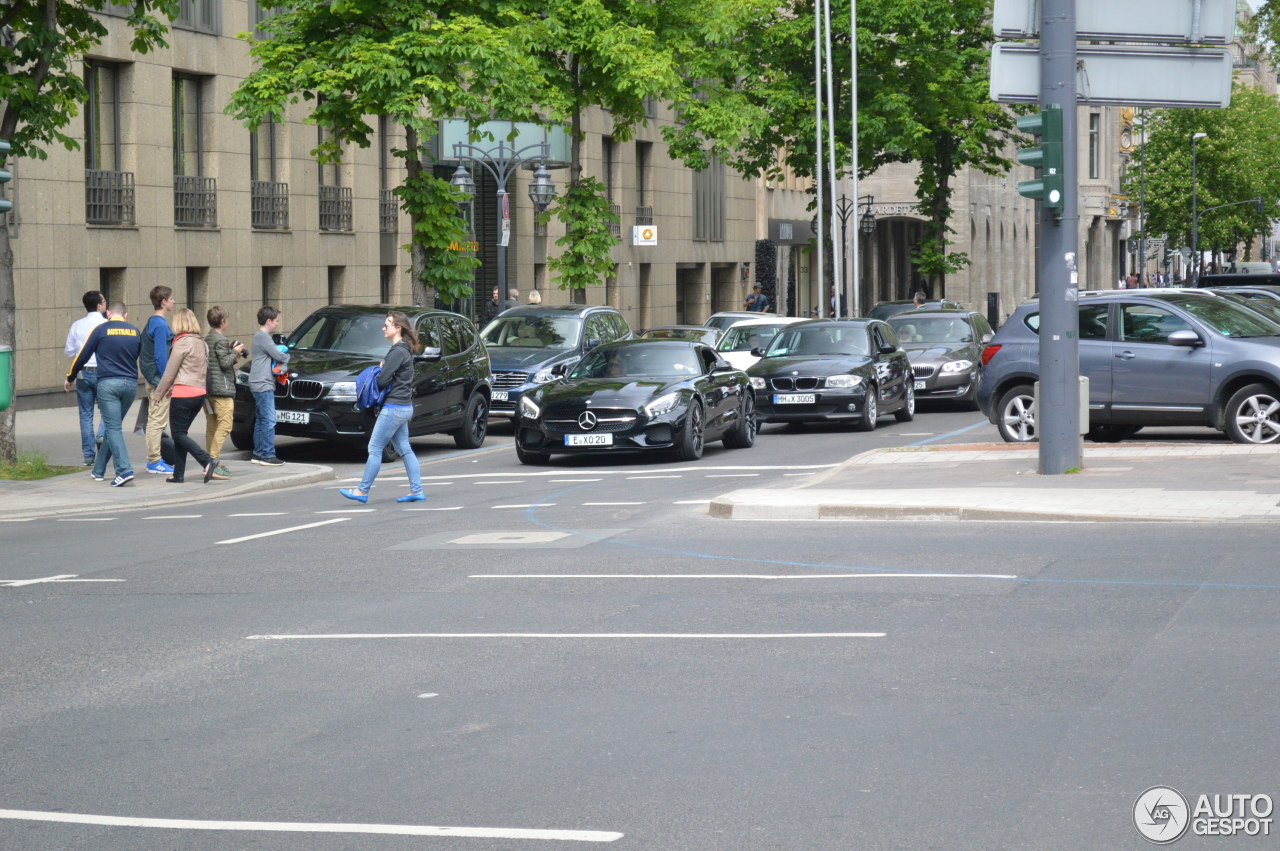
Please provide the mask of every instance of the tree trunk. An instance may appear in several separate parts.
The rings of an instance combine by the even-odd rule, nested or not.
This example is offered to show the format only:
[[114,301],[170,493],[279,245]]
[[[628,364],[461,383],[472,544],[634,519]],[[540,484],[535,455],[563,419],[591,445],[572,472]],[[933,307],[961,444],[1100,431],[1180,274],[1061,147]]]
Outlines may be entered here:
[[[420,213],[410,206],[409,210],[410,218],[412,301],[415,306],[429,307],[434,305],[434,293],[428,294],[423,279],[423,274],[425,267],[425,249],[417,238]],[[409,152],[406,156],[407,175],[410,185],[414,184],[423,171],[418,135],[415,128],[406,125],[406,146]],[[427,301],[429,294],[432,299],[431,303]]]
[[[13,355],[16,362],[16,331],[15,326],[16,306],[14,272],[14,260],[7,227],[0,222],[0,346],[8,345],[14,349]],[[7,411],[0,412],[0,461],[11,463],[17,460],[16,439],[16,367],[10,378],[14,402]]]

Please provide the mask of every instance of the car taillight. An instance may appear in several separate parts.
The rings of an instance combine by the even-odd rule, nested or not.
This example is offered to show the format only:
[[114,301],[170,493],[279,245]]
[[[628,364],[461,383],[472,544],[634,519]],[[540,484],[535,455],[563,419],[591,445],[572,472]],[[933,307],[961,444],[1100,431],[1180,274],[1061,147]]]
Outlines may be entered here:
[[984,366],[988,365],[991,360],[994,356],[1002,347],[1000,344],[993,344],[985,347],[981,356],[981,361]]

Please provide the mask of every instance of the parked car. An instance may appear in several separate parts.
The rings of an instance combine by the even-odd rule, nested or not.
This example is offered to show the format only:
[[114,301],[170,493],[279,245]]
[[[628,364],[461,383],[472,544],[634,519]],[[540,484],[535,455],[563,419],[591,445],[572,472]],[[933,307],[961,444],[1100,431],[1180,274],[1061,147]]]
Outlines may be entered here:
[[1203,286],[1214,291],[1235,292],[1247,298],[1260,299],[1267,299],[1280,301],[1280,285],[1268,284],[1238,284],[1222,283],[1210,281]]
[[746,370],[756,395],[756,408],[761,422],[802,423],[820,421],[851,421],[862,431],[873,431],[881,414],[893,412],[900,423],[914,419],[915,395],[910,362],[887,323],[877,320],[818,320],[795,323],[779,331],[756,364]]
[[977,409],[977,394],[982,375],[981,356],[983,348],[992,338],[993,332],[984,316],[974,312],[938,309],[934,310],[920,310],[894,315],[888,321],[911,362],[917,402],[928,400],[956,400],[972,409]]
[[799,317],[786,317],[766,315],[765,318],[750,319],[737,322],[726,329],[715,348],[720,357],[740,369],[747,369],[761,358],[754,350],[763,351],[781,328],[806,320]]
[[[1196,425],[1220,429],[1237,443],[1266,444],[1280,441],[1280,326],[1246,307],[1206,292],[1175,290],[1123,290],[1094,293],[1082,298],[1078,305],[1080,373],[1089,378],[1089,437],[1099,440],[1122,440],[1148,425]],[[1004,440],[1019,443],[1036,439],[1033,382],[1039,378],[1039,301],[1033,300],[1020,305],[983,351],[984,379],[979,391],[979,403]]]
[[1280,274],[1272,272],[1228,272],[1202,275],[1194,282],[1187,285],[1206,288],[1226,286],[1233,287],[1247,286],[1252,287],[1259,286],[1280,288]]
[[708,326],[686,325],[672,325],[651,328],[644,331],[638,336],[642,339],[653,339],[682,340],[692,342],[699,342],[709,346],[715,346],[721,335],[721,330]]
[[[365,368],[379,363],[390,348],[382,329],[386,315],[393,310],[405,313],[417,332],[421,347],[414,358],[412,437],[434,433],[450,433],[459,447],[476,449],[485,441],[490,400],[489,358],[468,318],[442,310],[376,305],[333,305],[313,311],[284,341],[291,353],[286,380],[275,384],[276,434],[355,444],[367,443],[375,418],[370,411],[356,409],[356,376]],[[236,449],[249,450],[253,442],[254,404],[248,385],[248,362],[237,373],[231,440]]]
[[707,326],[723,330],[736,323],[748,319],[756,319],[770,314],[757,311],[727,311],[712,314],[703,324]]
[[599,345],[563,378],[537,387],[521,396],[515,421],[516,453],[522,464],[544,464],[552,453],[602,453],[658,450],[673,451],[678,460],[696,460],[702,456],[705,443],[720,440],[729,448],[748,448],[754,444],[756,429],[754,402],[746,374],[718,358],[712,349],[700,343],[678,341],[631,340]]
[[606,306],[562,305],[554,306],[541,305],[515,307],[503,312],[483,328],[481,338],[488,349],[492,365],[493,400],[490,413],[495,417],[514,418],[520,396],[554,379],[552,369],[558,366],[570,370],[588,352],[601,344],[632,338],[632,333],[624,317],[614,308]]
[[917,308],[913,300],[887,301],[878,302],[868,312],[866,318],[885,320],[897,314],[918,309],[948,309],[965,310],[964,306],[958,302],[944,298],[936,300],[928,300]]

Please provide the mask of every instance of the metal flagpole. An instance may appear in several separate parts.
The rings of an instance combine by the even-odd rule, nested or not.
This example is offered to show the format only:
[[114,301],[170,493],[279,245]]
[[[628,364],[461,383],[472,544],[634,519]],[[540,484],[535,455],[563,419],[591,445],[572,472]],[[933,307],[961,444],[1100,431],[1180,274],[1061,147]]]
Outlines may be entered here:
[[824,210],[823,205],[822,170],[823,156],[821,65],[822,61],[821,40],[822,25],[821,20],[821,3],[815,0],[815,27],[814,34],[815,56],[814,69],[815,91],[815,156],[813,174],[816,197],[816,219],[818,226],[812,229],[816,237],[817,283],[818,290],[817,301],[818,317],[825,317],[825,296],[824,241],[821,228]]
[[[831,25],[830,4],[829,0],[823,0],[825,24],[824,31],[826,74],[826,99],[828,107],[827,133],[828,137],[828,168],[831,202],[834,209],[838,194],[837,181],[836,154],[834,129],[837,110],[833,92]],[[830,218],[830,234],[833,250],[831,259],[833,292],[832,317],[837,318],[842,314],[839,309],[843,288],[843,269],[844,247],[839,237],[839,226],[833,214]]]
[[[858,92],[856,30],[856,0],[850,0],[851,9],[850,22],[850,58],[851,124],[850,152],[851,164],[851,196],[856,202],[859,196],[858,149]],[[850,304],[853,317],[862,315],[860,300],[860,248],[861,220],[855,228],[850,250],[851,261],[849,274]]]

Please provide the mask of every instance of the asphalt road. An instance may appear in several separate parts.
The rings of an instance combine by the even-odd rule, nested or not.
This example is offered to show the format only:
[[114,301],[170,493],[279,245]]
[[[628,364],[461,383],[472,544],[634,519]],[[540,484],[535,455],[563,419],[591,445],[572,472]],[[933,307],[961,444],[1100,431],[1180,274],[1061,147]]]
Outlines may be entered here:
[[[0,849],[531,849],[596,843],[642,849],[1146,848],[1132,821],[1135,798],[1161,783],[1187,794],[1280,794],[1273,735],[1278,723],[1273,536],[1265,526],[1011,523],[746,523],[706,518],[704,501],[733,488],[787,486],[865,448],[991,438],[976,414],[945,411],[862,435],[842,429],[766,430],[753,450],[710,449],[696,465],[661,459],[560,460],[545,468],[519,465],[502,426],[478,452],[459,452],[443,437],[418,440],[429,501],[397,506],[404,469],[388,464],[367,507],[341,500],[337,482],[182,508],[0,525],[0,580],[77,579],[0,585]],[[300,442],[282,447],[285,459],[320,460],[356,477],[361,458]],[[1185,837],[1177,847],[1275,847],[1276,839]]]

